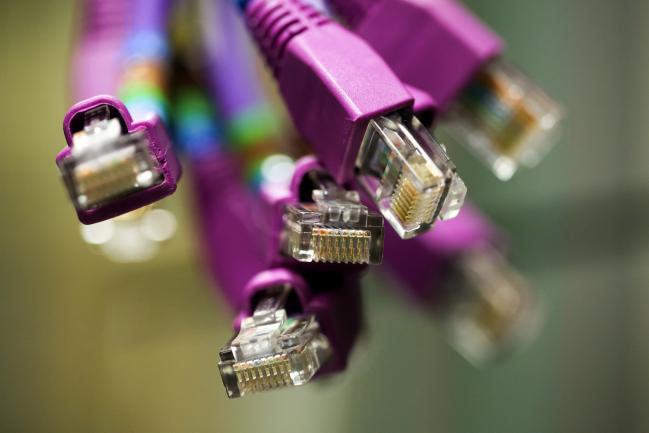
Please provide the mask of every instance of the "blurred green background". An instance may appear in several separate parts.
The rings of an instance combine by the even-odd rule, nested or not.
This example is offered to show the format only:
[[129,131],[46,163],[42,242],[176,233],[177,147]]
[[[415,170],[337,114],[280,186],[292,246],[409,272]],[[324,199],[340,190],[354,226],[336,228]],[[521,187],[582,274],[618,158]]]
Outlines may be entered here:
[[216,295],[198,266],[187,181],[167,204],[180,215],[180,232],[152,262],[135,265],[112,264],[80,241],[77,223],[58,178],[53,158],[64,142],[60,124],[67,107],[67,66],[75,22],[74,1],[21,0],[0,2],[0,120],[4,165],[0,171],[0,333],[2,341],[0,360],[0,432],[86,433],[171,432],[449,432],[454,433],[649,432],[649,342],[645,336],[649,323],[649,231],[649,169],[649,2],[632,0],[469,1],[470,6],[508,41],[510,56],[565,106],[568,116],[562,141],[537,170],[523,170],[507,185],[496,180],[463,150],[453,151],[474,200],[512,236],[513,259],[543,294],[548,302],[548,322],[542,335],[527,351],[487,370],[475,370],[448,347],[430,317],[411,309],[371,277],[366,282],[368,332],[345,374],[325,383],[232,401],[226,399],[216,366],[218,348],[230,335],[231,314]]

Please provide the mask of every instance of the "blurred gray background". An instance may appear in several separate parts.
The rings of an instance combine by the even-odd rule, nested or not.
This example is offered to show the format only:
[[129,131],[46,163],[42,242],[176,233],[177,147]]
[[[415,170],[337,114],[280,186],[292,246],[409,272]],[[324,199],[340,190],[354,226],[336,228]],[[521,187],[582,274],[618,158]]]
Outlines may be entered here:
[[217,349],[230,335],[230,313],[199,269],[187,181],[167,205],[180,215],[180,232],[152,262],[135,265],[112,264],[80,241],[77,223],[59,181],[53,158],[64,142],[60,124],[67,107],[67,65],[75,22],[75,2],[25,0],[0,2],[0,129],[3,141],[0,198],[0,333],[3,349],[0,358],[0,432],[84,433],[93,432],[308,432],[597,433],[649,431],[649,346],[645,333],[649,322],[649,240],[648,224],[649,170],[649,2],[636,0],[469,1],[470,6],[508,42],[508,56],[545,87],[568,110],[563,140],[536,170],[523,170],[507,185],[496,180],[463,150],[453,151],[474,201],[512,235],[513,260],[541,291],[548,302],[548,323],[542,335],[528,350],[488,370],[475,370],[447,346],[431,318],[409,307],[372,277],[365,286],[369,333],[357,349],[348,372],[328,382],[235,401],[227,400],[216,369]]

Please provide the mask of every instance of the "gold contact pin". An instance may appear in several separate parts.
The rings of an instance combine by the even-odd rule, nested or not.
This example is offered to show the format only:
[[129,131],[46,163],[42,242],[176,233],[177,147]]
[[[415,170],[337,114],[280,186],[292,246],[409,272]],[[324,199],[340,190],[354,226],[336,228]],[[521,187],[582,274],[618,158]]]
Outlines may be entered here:
[[288,386],[292,384],[289,372],[290,370],[290,361],[287,355],[282,354],[245,362],[235,363],[233,367],[235,372],[239,388],[242,394],[261,392],[276,388]]
[[[439,188],[433,191],[429,190],[421,193],[408,175],[404,171],[399,179],[392,195],[391,208],[392,213],[405,225],[408,225],[418,221],[425,222],[431,221],[440,197]],[[431,183],[435,180],[434,175],[428,170],[424,161],[417,161],[411,164],[415,174],[421,178],[424,183]]]
[[371,232],[364,230],[343,229],[335,228],[318,228],[313,230],[312,236],[312,246],[314,253],[313,261],[318,262],[363,264],[368,263],[370,259],[369,255],[371,236]]

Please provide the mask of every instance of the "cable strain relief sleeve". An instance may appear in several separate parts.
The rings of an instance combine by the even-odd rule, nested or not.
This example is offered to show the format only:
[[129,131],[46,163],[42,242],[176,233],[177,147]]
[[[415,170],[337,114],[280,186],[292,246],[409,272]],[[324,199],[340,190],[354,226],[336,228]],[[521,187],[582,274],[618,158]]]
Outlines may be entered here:
[[246,22],[253,37],[271,69],[276,76],[280,75],[282,62],[287,45],[297,36],[307,31],[328,23],[331,20],[309,5],[305,4],[299,0],[250,0],[245,9]]

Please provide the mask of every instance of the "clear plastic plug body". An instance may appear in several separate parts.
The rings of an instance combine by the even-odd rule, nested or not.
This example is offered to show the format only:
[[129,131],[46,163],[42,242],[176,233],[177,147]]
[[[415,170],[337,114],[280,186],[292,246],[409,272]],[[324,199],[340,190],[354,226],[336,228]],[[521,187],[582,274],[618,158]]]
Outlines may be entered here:
[[498,59],[491,62],[473,78],[471,82],[461,93],[454,104],[450,107],[444,122],[445,128],[454,140],[467,145],[484,160],[498,178],[506,180],[512,177],[520,164],[531,167],[537,164],[545,155],[557,140],[562,112],[560,106],[524,74],[504,59]]
[[383,215],[402,238],[411,238],[428,230],[436,220],[450,219],[458,215],[466,194],[466,186],[456,172],[455,166],[449,158],[444,147],[438,143],[416,117],[406,113],[396,113],[387,117],[381,117],[370,121],[356,161],[357,179],[376,204]]
[[321,332],[316,318],[312,315],[301,315],[289,317],[284,307],[289,288],[283,287],[259,301],[252,316],[246,318],[242,321],[239,333],[220,352],[219,369],[228,397],[235,398],[254,393],[267,391],[278,388],[303,385],[310,381],[315,374],[331,355],[331,347],[329,341]]
[[543,311],[542,305],[535,292],[524,277],[496,250],[487,248],[468,252],[461,256],[455,266],[446,288],[444,301],[440,306],[443,326],[449,337],[451,344],[467,359],[474,364],[480,366],[499,358],[535,338],[542,323]]
[[302,262],[313,262],[355,264],[381,264],[383,253],[384,222],[380,214],[371,212],[361,202],[357,192],[341,189],[332,182],[312,191],[312,203],[303,203],[287,206],[284,217],[283,248],[284,254]]
[[85,113],[84,125],[83,129],[73,134],[73,143],[70,156],[61,161],[59,167],[64,179],[69,194],[76,208],[82,210],[97,207],[119,197],[153,186],[163,181],[162,171],[154,156],[150,153],[148,139],[143,131],[124,133],[119,119],[111,116],[111,110],[104,105]]

